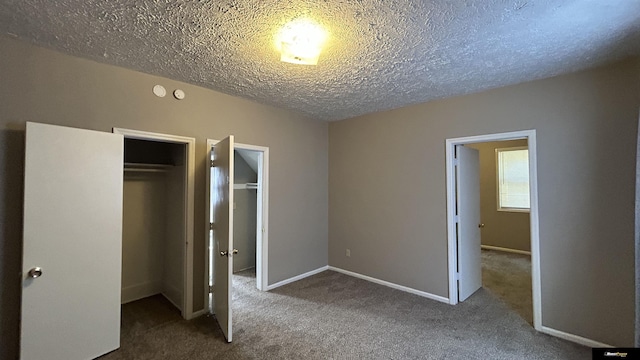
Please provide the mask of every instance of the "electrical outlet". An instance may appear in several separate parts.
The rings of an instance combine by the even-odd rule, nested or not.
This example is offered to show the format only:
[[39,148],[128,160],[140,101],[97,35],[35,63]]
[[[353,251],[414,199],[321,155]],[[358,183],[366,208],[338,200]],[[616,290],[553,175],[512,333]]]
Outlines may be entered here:
[[350,249],[346,249],[346,256],[349,257],[350,257]]

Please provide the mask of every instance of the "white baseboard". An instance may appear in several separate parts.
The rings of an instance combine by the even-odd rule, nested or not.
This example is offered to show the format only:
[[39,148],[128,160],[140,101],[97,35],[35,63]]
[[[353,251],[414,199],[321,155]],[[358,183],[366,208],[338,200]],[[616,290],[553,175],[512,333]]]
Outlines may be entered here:
[[267,285],[266,291],[269,291],[284,285],[297,281],[324,271],[328,270],[329,269],[328,265],[302,274],[301,274],[291,278],[280,281],[271,285]]
[[159,294],[162,289],[162,283],[158,281],[159,282],[154,282],[144,283],[126,287],[121,289],[121,304],[125,304],[134,301],[154,295]]
[[204,309],[194,312],[189,316],[187,320],[190,320],[197,317],[204,315],[208,313],[208,309],[204,308],[206,309]]
[[540,332],[566,340],[580,344],[588,347],[595,348],[612,348],[613,346],[582,337],[580,336],[568,333],[553,329],[548,327],[542,326]]
[[254,265],[241,269],[237,269],[239,270],[234,269],[233,273],[236,274],[236,273],[251,269],[257,267]]
[[331,270],[342,273],[347,275],[365,280],[382,285],[399,290],[413,294],[430,299],[441,302],[449,304],[449,298],[447,298],[422,291],[404,286],[393,283],[375,278],[364,275],[339,268],[329,266],[329,270]]
[[531,256],[531,252],[530,251],[526,251],[501,247],[494,246],[488,245],[481,245],[481,249],[499,251],[504,252],[513,253]]

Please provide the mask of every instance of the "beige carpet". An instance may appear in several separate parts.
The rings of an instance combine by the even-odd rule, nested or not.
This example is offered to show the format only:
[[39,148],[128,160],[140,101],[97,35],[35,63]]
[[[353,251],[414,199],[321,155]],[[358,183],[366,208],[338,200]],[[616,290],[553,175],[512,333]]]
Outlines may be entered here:
[[234,276],[233,311],[234,343],[226,344],[213,317],[203,317],[190,321],[182,321],[177,310],[173,308],[161,296],[145,299],[123,306],[123,324],[121,348],[101,358],[103,360],[128,359],[471,359],[590,359],[591,349],[535,332],[530,325],[489,291],[481,289],[462,304],[452,306],[330,271],[326,271],[268,292],[260,292],[255,289],[255,279],[250,276]]
[[504,302],[507,306],[518,314],[530,324],[533,325],[532,289],[531,274],[531,265],[530,256],[489,250],[482,250],[482,277],[483,287]]

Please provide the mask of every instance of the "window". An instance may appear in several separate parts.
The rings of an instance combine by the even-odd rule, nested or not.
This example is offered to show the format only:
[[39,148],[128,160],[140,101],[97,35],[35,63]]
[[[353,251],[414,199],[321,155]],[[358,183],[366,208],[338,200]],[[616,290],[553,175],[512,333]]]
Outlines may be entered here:
[[512,148],[496,149],[497,173],[497,191],[498,211],[528,212],[530,208],[529,181],[529,172],[528,151],[527,147],[514,147]]

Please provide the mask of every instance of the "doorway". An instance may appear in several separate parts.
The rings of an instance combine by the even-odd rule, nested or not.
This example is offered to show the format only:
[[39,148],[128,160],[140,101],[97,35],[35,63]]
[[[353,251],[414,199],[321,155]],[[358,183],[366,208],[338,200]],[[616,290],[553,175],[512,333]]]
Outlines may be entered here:
[[[147,272],[150,280],[146,286],[132,286],[123,291],[123,302],[139,299],[152,293],[160,293],[175,306],[179,309],[183,318],[188,320],[194,317],[192,296],[193,292],[193,210],[194,192],[195,138],[185,137],[118,128],[114,128],[112,133],[124,135],[125,141],[125,181],[125,191],[147,203],[146,209],[157,213],[154,220],[150,218],[132,222],[132,226],[140,227],[144,222],[148,227],[151,219],[151,227],[147,229],[125,227],[123,234],[123,251],[128,247],[125,241],[128,233],[142,241],[130,245],[139,249],[148,261],[144,264],[140,264],[140,258],[128,262],[145,271],[128,270],[124,267],[126,258],[123,253],[123,282],[127,276],[132,278],[130,282],[140,282],[140,273]],[[129,208],[135,210],[141,205],[134,202]],[[153,198],[162,202],[149,202]],[[125,201],[125,216],[128,209]],[[163,227],[158,229],[155,225]]]
[[526,139],[506,141],[475,143],[463,145],[479,152],[480,207],[480,222],[478,226],[481,237],[481,264],[482,288],[495,295],[530,324],[533,325],[533,316],[531,275],[529,195],[528,148]]
[[[480,221],[474,220],[473,211],[467,214],[462,199],[468,196],[479,198],[479,186],[476,191],[472,188],[460,189],[458,176],[462,182],[470,176],[478,176],[478,170],[469,168],[468,161],[456,154],[456,150],[466,144],[514,140],[523,139],[528,141],[529,185],[530,213],[529,211],[531,258],[531,272],[533,303],[533,325],[537,330],[541,330],[541,307],[538,217],[536,148],[535,130],[524,131],[456,138],[446,140],[447,205],[448,247],[449,303],[454,305],[465,298],[459,295],[459,289],[468,288],[469,278],[477,282],[477,273],[479,272],[480,254],[479,231],[473,231],[478,234],[477,247],[471,245],[474,241],[459,241],[459,238],[466,238],[468,233],[481,226]],[[472,261],[464,260],[468,257],[477,260],[477,265]],[[470,270],[464,267],[471,263]],[[471,276],[467,276],[469,271]]]
[[[268,189],[269,147],[238,143],[234,143],[233,148],[234,152],[233,157],[239,164],[234,164],[234,179],[237,175],[238,180],[232,185],[233,191],[239,195],[237,200],[255,201],[252,206],[250,202],[241,203],[235,201],[234,212],[234,229],[236,220],[254,222],[255,224],[250,224],[251,229],[255,229],[253,235],[246,231],[241,235],[253,240],[251,244],[239,242],[234,238],[234,248],[238,248],[238,253],[230,257],[231,261],[237,258],[246,265],[233,266],[234,272],[244,270],[248,267],[255,267],[255,287],[261,291],[266,291],[268,279]],[[216,254],[213,253],[216,248],[213,242],[213,235],[214,203],[211,196],[215,193],[212,189],[211,171],[207,171],[207,207],[208,211],[207,220],[206,258],[207,274],[205,284],[205,303],[211,312],[213,308],[213,298]],[[213,148],[220,141],[216,140],[207,140],[207,159],[211,161]],[[244,212],[245,219],[236,219],[236,214],[239,210]],[[254,210],[252,214],[246,209],[238,209],[239,206],[247,206]],[[240,254],[243,245],[249,254]]]

